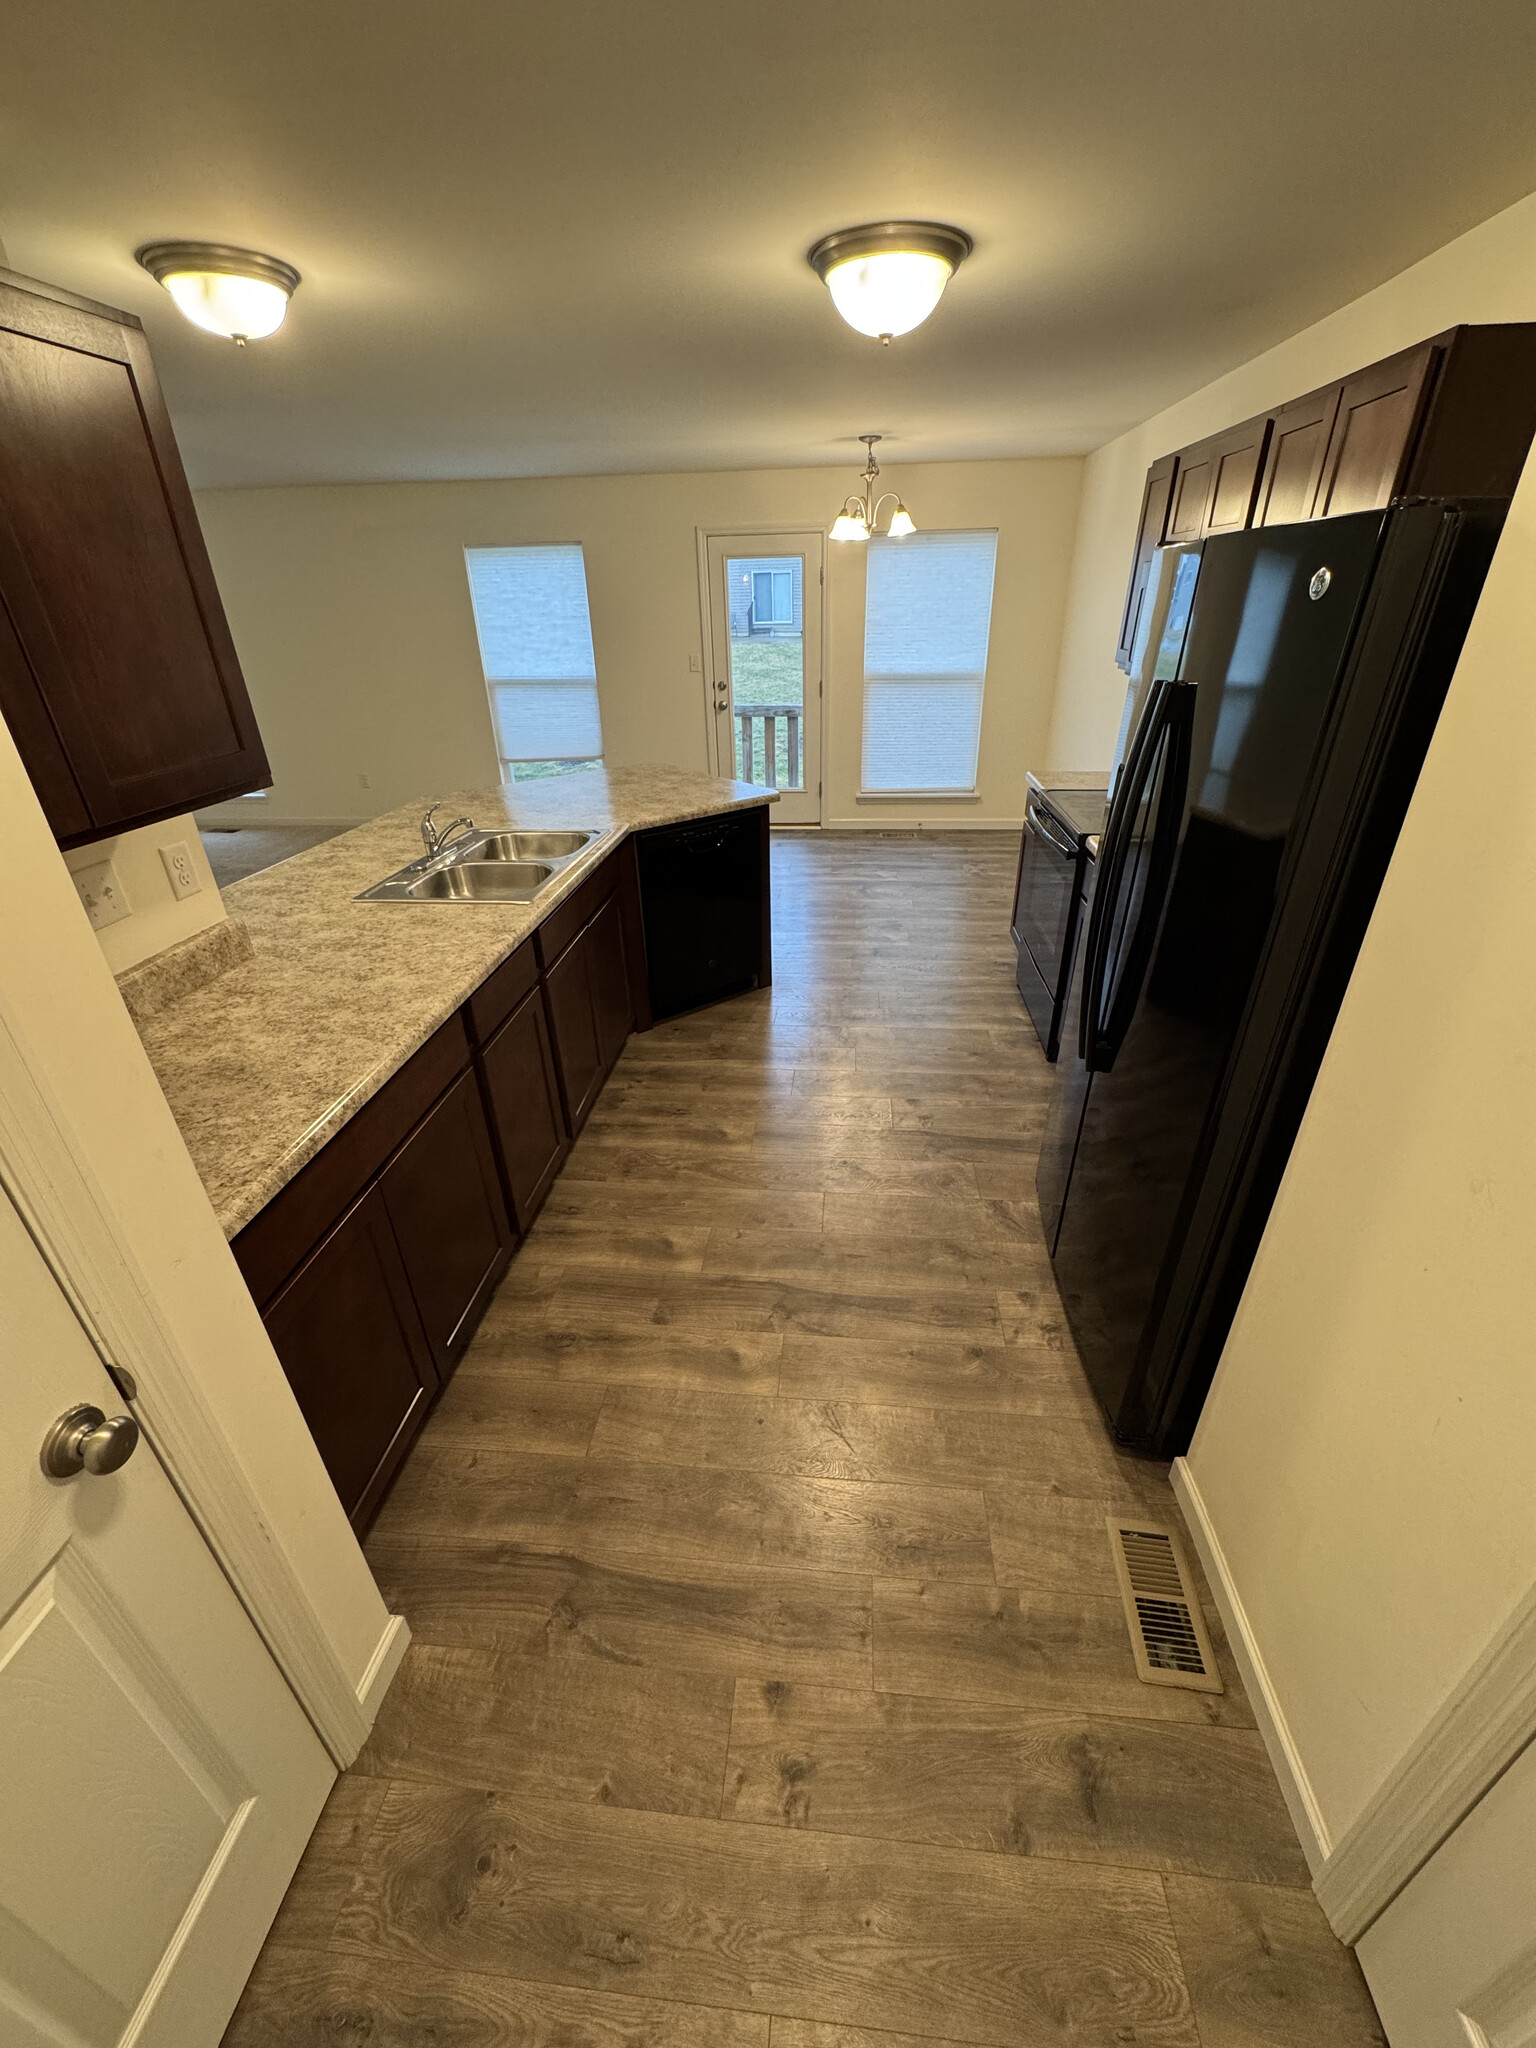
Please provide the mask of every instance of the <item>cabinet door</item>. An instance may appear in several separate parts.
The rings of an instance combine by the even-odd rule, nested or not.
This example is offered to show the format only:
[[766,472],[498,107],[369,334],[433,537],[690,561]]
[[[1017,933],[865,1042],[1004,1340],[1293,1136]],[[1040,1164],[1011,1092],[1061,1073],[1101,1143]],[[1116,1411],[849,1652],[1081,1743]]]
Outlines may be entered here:
[[58,838],[74,845],[270,783],[269,771],[142,331],[133,317],[0,275],[0,595],[20,646],[24,669],[0,652],[0,700]]
[[1249,421],[1220,437],[1214,448],[1212,486],[1203,529],[1206,534],[1243,530],[1249,525],[1269,440],[1271,421],[1267,415]]
[[466,1345],[510,1257],[512,1239],[475,1075],[468,1072],[453,1086],[387,1167],[379,1184],[440,1380],[445,1379]]
[[579,1133],[595,1100],[605,1072],[595,1013],[590,968],[590,949],[581,933],[547,971],[546,984],[555,1054],[566,1111],[567,1124],[573,1138]]
[[344,1217],[265,1312],[266,1327],[336,1490],[355,1527],[365,1526],[424,1418],[437,1380],[381,1195],[375,1188]]
[[1313,517],[1327,447],[1338,409],[1341,387],[1336,384],[1285,405],[1275,416],[1253,523],[1262,526],[1303,522]]
[[1156,548],[1161,544],[1168,519],[1177,461],[1175,456],[1165,456],[1154,463],[1147,473],[1136,545],[1123,613],[1116,660],[1121,669],[1129,670],[1139,617],[1148,582],[1150,567]]
[[611,897],[589,926],[583,940],[589,949],[589,972],[592,990],[599,1051],[605,1076],[615,1063],[633,1027],[633,1010],[625,945],[622,910],[618,896]]
[[1363,371],[1344,381],[1324,463],[1316,506],[1317,516],[1332,516],[1387,506],[1407,464],[1435,351],[1432,343],[1424,343]]
[[1203,445],[1184,452],[1179,458],[1165,538],[1170,543],[1191,541],[1199,538],[1204,526],[1206,508],[1210,500],[1215,460]]
[[1179,453],[1176,485],[1166,537],[1169,542],[1188,542],[1210,533],[1241,530],[1249,524],[1269,436],[1270,421],[1267,415],[1243,423]]
[[493,1131],[500,1148],[518,1231],[527,1232],[563,1160],[568,1146],[553,1053],[545,1018],[543,993],[535,986],[482,1053],[482,1066]]

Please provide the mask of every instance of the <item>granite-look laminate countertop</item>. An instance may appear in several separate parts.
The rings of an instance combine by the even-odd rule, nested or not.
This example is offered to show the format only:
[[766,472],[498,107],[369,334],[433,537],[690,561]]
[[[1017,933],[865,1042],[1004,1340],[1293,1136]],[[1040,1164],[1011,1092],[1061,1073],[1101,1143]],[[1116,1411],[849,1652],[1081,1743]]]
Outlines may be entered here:
[[545,918],[630,832],[773,802],[777,792],[671,767],[598,770],[445,796],[439,823],[464,812],[489,829],[598,829],[602,835],[563,871],[538,904],[357,902],[356,894],[422,854],[419,824],[427,800],[406,805],[227,888],[223,901],[249,930],[255,955],[139,1025],[141,1038],[226,1236],[233,1238]]

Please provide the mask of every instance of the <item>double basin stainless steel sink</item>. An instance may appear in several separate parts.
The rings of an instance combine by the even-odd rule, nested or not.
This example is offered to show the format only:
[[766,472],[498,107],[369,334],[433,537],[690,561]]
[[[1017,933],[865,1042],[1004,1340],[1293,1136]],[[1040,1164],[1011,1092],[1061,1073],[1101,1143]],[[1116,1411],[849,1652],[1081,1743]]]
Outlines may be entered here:
[[442,852],[422,858],[360,893],[358,900],[412,903],[437,902],[530,902],[555,881],[561,871],[600,835],[596,830],[528,832],[481,832],[477,830],[456,840]]

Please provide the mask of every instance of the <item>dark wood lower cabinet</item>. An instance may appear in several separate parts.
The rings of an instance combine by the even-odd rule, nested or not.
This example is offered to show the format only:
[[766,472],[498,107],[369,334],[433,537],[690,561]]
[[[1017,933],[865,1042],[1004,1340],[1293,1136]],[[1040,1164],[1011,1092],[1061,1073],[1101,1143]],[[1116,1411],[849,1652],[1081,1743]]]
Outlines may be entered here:
[[447,1379],[511,1257],[512,1237],[475,1074],[463,1074],[386,1168],[380,1186],[439,1378]]
[[569,1149],[556,1070],[541,989],[536,985],[481,1052],[481,1064],[492,1127],[496,1133],[518,1234],[529,1229]]
[[573,1137],[581,1131],[599,1090],[604,1072],[593,1002],[590,965],[587,948],[580,935],[551,967],[546,976],[550,1018],[568,1126]]
[[605,1079],[610,1072],[633,1028],[634,1017],[622,911],[619,896],[612,896],[588,928],[586,937],[597,1039]]
[[234,1240],[232,1248],[353,1527],[365,1529],[443,1382],[447,1380],[512,1256],[515,1238],[529,1228],[632,1028],[644,991],[644,939],[634,851],[627,845],[581,884]]
[[613,893],[545,973],[555,1050],[572,1137],[579,1133],[603,1084],[630,1032],[634,1016],[620,899]]
[[364,1528],[424,1418],[438,1381],[382,1194],[374,1187],[340,1220],[264,1312],[267,1330],[343,1506],[355,1527]]

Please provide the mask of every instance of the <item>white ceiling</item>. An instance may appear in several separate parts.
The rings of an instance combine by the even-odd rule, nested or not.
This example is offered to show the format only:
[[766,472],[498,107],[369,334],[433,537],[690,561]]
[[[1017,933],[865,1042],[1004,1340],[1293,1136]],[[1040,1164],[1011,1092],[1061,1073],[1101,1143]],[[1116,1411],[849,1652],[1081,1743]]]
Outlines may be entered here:
[[[318,0],[30,0],[9,12],[0,67],[0,231],[14,268],[137,311],[146,322],[193,480],[205,484],[778,466],[843,460],[859,430],[884,430],[899,461],[1085,450],[1388,276],[1536,186],[1536,8],[1527,0],[1055,0],[784,0],[747,7],[734,0]],[[803,253],[825,230],[892,215],[955,221],[978,245],[928,326],[885,349],[843,327]],[[283,332],[243,353],[191,329],[131,259],[141,241],[174,235],[244,243],[290,259],[305,276]]]

